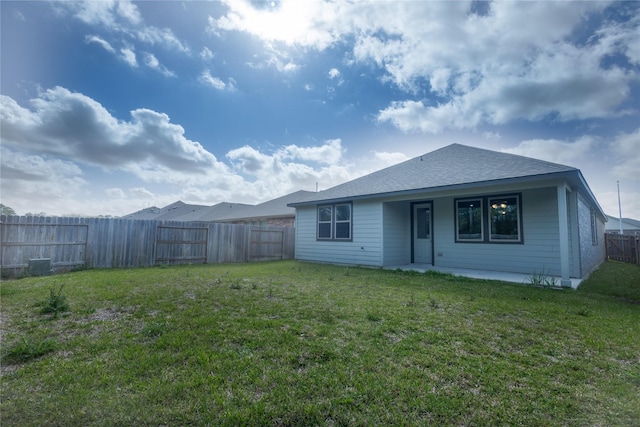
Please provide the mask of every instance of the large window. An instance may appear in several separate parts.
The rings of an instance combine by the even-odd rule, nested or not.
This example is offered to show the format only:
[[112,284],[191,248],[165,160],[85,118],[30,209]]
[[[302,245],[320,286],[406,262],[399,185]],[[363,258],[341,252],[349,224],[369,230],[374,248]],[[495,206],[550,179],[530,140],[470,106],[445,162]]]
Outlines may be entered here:
[[454,200],[455,210],[456,232],[455,238],[456,242],[505,243],[523,243],[521,219],[522,215],[521,209],[520,194],[515,195],[491,196]]
[[318,207],[318,215],[317,238],[320,240],[352,240],[352,207],[351,203],[343,203],[332,205],[323,205]]
[[482,209],[482,199],[470,199],[468,200],[458,200],[456,203],[456,222],[457,226],[456,239],[458,241],[483,241],[483,228],[482,224],[483,220]]
[[508,197],[488,198],[489,210],[490,233],[489,240],[493,242],[509,241],[516,242],[520,242],[519,211],[519,196],[510,196]]

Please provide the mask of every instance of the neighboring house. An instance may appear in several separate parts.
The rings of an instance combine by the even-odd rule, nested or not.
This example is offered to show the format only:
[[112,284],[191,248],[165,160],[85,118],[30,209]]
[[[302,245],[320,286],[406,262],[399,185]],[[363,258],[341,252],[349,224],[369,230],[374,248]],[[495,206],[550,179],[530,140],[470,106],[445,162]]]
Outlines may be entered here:
[[254,206],[249,206],[245,209],[239,212],[223,212],[216,219],[217,222],[228,222],[236,224],[270,225],[275,226],[294,226],[296,210],[287,204],[294,203],[316,193],[301,190]]
[[193,205],[187,204],[181,201],[177,201],[162,208],[152,207],[144,209],[122,217],[125,219],[137,219],[170,220],[180,220],[179,218],[183,216],[192,214],[208,207],[207,206],[201,205]]
[[148,219],[163,220],[209,222],[223,222],[237,224],[266,225],[279,226],[294,226],[296,209],[287,205],[316,193],[302,190],[256,205],[222,202],[212,206],[192,205],[179,201],[162,208],[152,207],[141,210],[123,217],[127,219]]
[[525,157],[455,144],[312,195],[289,205],[296,208],[296,259],[312,261],[386,267],[403,266],[409,264],[556,276],[560,277],[562,286],[571,286],[571,278],[584,278],[605,259],[604,232],[605,215],[578,169]]
[[620,218],[607,215],[608,221],[605,229],[606,233],[616,234],[620,234],[620,225],[622,225],[623,235],[640,235],[640,221],[628,218],[623,218],[620,222]]

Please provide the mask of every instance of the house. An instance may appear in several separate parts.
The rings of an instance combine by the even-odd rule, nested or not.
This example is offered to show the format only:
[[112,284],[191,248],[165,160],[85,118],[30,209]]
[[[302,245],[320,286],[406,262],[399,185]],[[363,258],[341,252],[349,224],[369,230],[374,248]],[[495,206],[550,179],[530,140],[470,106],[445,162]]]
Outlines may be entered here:
[[540,274],[559,277],[562,286],[571,286],[571,278],[584,279],[605,259],[604,232],[605,215],[578,169],[522,156],[454,144],[317,193],[289,205],[296,208],[296,260],[384,267],[402,266],[409,264],[517,273],[529,275]]
[[273,226],[283,226],[287,227],[294,226],[296,209],[287,205],[289,205],[316,193],[302,190],[253,206],[247,206],[247,208],[239,212],[234,212],[230,210],[222,213],[215,218],[215,222],[228,222],[236,224],[268,225]]
[[620,234],[620,227],[624,235],[631,235],[640,236],[640,221],[628,218],[622,218],[620,221],[620,218],[607,215],[608,221],[605,228],[605,232],[612,234]]
[[192,214],[208,207],[207,206],[201,205],[195,205],[187,204],[181,201],[177,201],[162,208],[152,207],[146,208],[122,217],[123,219],[156,220],[180,220],[179,218],[183,216]]
[[165,220],[192,222],[223,222],[237,224],[266,225],[275,226],[293,226],[295,221],[295,209],[287,205],[316,193],[301,190],[284,196],[256,205],[222,202],[212,206],[186,204],[180,200],[162,208],[151,207],[129,214],[123,217],[127,219],[142,219]]

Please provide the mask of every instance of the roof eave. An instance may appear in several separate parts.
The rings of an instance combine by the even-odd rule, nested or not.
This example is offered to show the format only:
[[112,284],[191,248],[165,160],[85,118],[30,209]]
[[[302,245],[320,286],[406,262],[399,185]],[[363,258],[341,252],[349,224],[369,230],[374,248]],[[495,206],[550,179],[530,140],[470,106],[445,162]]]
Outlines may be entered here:
[[[361,200],[402,196],[409,196],[413,194],[419,194],[440,192],[453,190],[470,189],[485,187],[491,185],[496,185],[511,184],[523,182],[532,182],[562,178],[569,179],[579,172],[578,168],[566,171],[544,174],[519,177],[507,178],[441,186],[404,190],[391,192],[366,194],[323,199],[318,199],[287,204],[287,206],[294,207],[344,202],[356,200]],[[599,210],[604,214],[587,185],[583,177],[579,173],[580,184],[585,188]]]

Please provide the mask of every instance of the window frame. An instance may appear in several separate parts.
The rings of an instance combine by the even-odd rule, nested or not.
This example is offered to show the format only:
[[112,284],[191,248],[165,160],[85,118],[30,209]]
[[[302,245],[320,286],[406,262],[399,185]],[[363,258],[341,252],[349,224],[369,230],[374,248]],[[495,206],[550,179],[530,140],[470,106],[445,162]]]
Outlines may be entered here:
[[[488,220],[488,239],[490,243],[520,243],[522,238],[521,217],[521,205],[520,196],[516,194],[511,195],[489,196],[487,198]],[[505,200],[505,199],[515,198],[517,211],[515,217],[516,219],[517,239],[508,239],[492,238],[492,217],[493,201]]]
[[[317,214],[316,221],[316,241],[336,241],[349,242],[353,240],[353,202],[341,202],[339,203],[317,205],[316,214]],[[349,218],[347,219],[337,219],[337,208],[342,206],[348,206]],[[349,237],[338,237],[338,226],[343,224],[348,224],[348,231]],[[324,208],[330,208],[331,216],[331,220],[320,220],[320,211]],[[330,224],[329,229],[330,237],[321,237],[320,230],[322,224]]]
[[[453,208],[454,222],[454,233],[455,243],[510,244],[524,244],[523,210],[522,193],[504,193],[506,194],[486,195],[468,197],[454,198]],[[515,197],[517,210],[517,223],[518,239],[499,239],[491,238],[491,211],[492,207],[489,202],[498,199],[507,199]],[[481,223],[481,238],[469,239],[459,238],[459,202],[470,202],[472,201],[480,201]]]
[[[455,241],[463,243],[477,243],[484,242],[485,238],[484,233],[484,212],[483,205],[484,201],[482,197],[475,197],[469,198],[454,199],[455,231],[454,229],[455,237]],[[477,238],[460,238],[459,207],[459,203],[463,202],[479,202],[480,220],[480,236]]]

